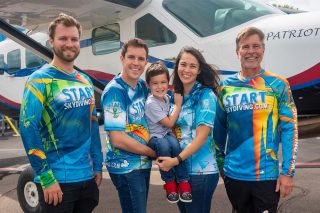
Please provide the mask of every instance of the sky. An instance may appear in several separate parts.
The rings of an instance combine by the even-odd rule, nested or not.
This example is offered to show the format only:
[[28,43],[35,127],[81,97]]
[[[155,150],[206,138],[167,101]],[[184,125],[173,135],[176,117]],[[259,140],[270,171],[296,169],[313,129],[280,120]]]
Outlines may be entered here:
[[320,0],[264,0],[267,2],[272,3],[270,4],[287,5],[285,4],[295,7],[293,8],[298,8],[299,10],[312,11],[320,11]]

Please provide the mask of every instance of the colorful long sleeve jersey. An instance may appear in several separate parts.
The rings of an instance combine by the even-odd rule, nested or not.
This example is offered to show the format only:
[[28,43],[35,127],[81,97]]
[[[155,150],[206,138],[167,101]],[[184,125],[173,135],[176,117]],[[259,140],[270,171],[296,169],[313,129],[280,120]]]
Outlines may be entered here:
[[43,188],[47,187],[58,181],[60,183],[66,183],[77,182],[94,178],[94,172],[102,172],[102,160],[101,144],[95,106],[94,92],[92,84],[89,78],[84,74],[77,72],[69,74],[50,65],[45,65],[29,77],[26,83],[20,114],[20,129],[23,142],[30,162],[35,173],[35,182],[40,182]]
[[215,156],[215,151],[214,144],[212,138],[212,128],[214,127],[214,123],[216,107],[216,97],[211,89],[207,88],[203,88],[199,82],[196,82],[191,91],[188,95],[184,97],[181,111],[175,127],[174,132],[176,136],[179,141],[181,148],[184,149],[192,142],[196,135],[196,129],[199,125],[203,125],[207,126],[211,129],[210,133],[207,138],[205,144],[201,146],[199,150],[187,158],[185,162],[186,162],[189,174],[194,175],[209,174],[218,173],[218,168]]
[[297,113],[289,85],[286,79],[280,77],[268,71],[263,70],[257,75],[247,79],[243,79],[237,74],[225,80],[221,84],[219,93],[219,103],[217,106],[217,114],[215,122],[214,137],[215,142],[223,154],[225,150],[224,169],[225,175],[231,178],[250,181],[274,180],[278,178],[279,172],[278,151],[280,140],[282,143],[282,154],[283,158],[281,175],[293,176],[294,174],[298,144],[297,121]]
[[104,128],[107,132],[106,137],[107,150],[106,157],[106,165],[109,172],[115,174],[124,174],[136,169],[147,169],[151,168],[151,160],[146,156],[136,154],[119,149],[113,147],[109,137],[109,131],[123,131],[128,135],[142,144],[146,145],[149,140],[149,134],[147,124],[144,113],[145,109],[145,102],[148,95],[148,90],[144,81],[143,80],[139,80],[135,88],[130,87],[119,75],[114,77],[114,79],[109,82],[103,92],[101,103],[103,103],[104,115]]

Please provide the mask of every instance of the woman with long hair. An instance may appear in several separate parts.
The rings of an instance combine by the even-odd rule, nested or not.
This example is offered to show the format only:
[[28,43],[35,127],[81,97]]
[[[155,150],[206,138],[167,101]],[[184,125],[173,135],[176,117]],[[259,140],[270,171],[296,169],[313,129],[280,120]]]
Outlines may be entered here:
[[[192,47],[183,47],[177,57],[173,75],[173,84],[175,92],[183,95],[183,102],[181,111],[175,127],[175,133],[180,143],[182,151],[176,158],[166,157],[159,157],[156,162],[160,169],[166,171],[179,164],[184,160],[187,164],[192,194],[192,203],[187,203],[179,202],[178,205],[180,212],[197,213],[209,213],[210,211],[212,197],[219,178],[218,168],[215,156],[215,151],[214,144],[212,140],[212,132],[214,124],[216,105],[216,100],[215,92],[219,83],[219,79],[217,69],[207,63],[202,54],[196,49]],[[178,188],[178,191],[184,189]]]

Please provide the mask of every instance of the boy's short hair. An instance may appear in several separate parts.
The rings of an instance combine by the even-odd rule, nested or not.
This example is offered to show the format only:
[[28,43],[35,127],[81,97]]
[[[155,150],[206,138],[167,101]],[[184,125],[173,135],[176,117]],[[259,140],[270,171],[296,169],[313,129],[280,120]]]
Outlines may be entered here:
[[169,72],[166,66],[163,62],[159,61],[153,63],[147,68],[145,76],[145,79],[148,85],[150,82],[152,77],[157,76],[162,74],[166,74],[166,75],[168,82],[170,81]]

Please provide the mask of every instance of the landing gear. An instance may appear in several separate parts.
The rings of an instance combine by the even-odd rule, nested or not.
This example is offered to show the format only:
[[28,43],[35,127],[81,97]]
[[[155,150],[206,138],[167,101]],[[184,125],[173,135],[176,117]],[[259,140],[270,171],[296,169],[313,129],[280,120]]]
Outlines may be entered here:
[[40,213],[41,211],[41,207],[39,201],[38,191],[36,185],[33,181],[34,177],[33,169],[29,166],[21,173],[18,181],[17,188],[17,192],[19,203],[24,212],[29,213]]

